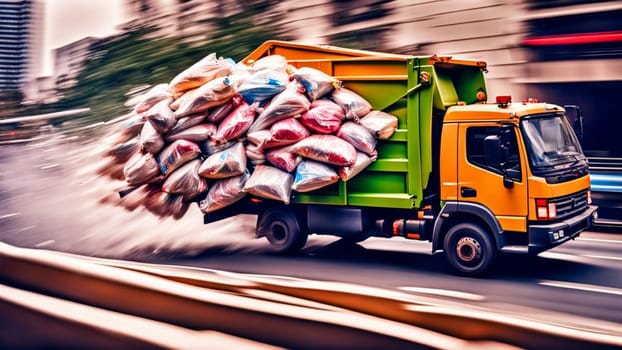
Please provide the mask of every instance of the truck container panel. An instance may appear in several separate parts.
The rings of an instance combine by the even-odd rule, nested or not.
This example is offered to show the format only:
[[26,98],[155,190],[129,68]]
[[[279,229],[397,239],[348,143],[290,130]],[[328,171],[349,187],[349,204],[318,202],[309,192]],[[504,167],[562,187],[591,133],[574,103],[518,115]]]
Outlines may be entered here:
[[[426,56],[421,57],[321,46],[300,45],[288,42],[270,41],[265,43],[248,56],[243,62],[250,63],[268,55],[283,55],[295,68],[308,67],[318,69],[336,78],[347,88],[357,93],[369,102],[373,109],[389,113],[398,117],[398,127],[391,139],[378,141],[378,159],[355,177],[345,182],[340,180],[338,184],[307,193],[294,193],[291,203],[345,205],[408,209],[420,207],[429,184],[433,166],[432,118],[433,109],[444,110],[449,106],[462,102],[469,104],[477,102],[476,95],[478,91],[487,92],[484,78],[485,62],[454,60],[447,57]],[[432,85],[423,89],[427,82],[423,79],[429,79]]]

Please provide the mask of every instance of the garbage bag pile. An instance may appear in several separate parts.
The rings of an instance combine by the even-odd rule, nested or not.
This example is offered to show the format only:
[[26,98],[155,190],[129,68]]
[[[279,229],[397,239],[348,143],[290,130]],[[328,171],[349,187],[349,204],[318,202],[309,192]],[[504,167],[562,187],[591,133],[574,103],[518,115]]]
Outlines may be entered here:
[[142,206],[157,215],[180,219],[192,203],[197,203],[202,213],[209,213],[233,204],[250,194],[288,204],[293,192],[310,192],[343,180],[348,181],[377,159],[377,141],[390,138],[398,126],[398,117],[372,108],[369,102],[334,78],[315,68],[290,66],[283,56],[275,55],[267,56],[250,64],[236,63],[212,53],[178,74],[170,82],[156,85],[142,95],[132,109],[129,118],[115,130],[113,145],[105,154],[109,161],[99,172],[123,181],[128,185],[119,192],[124,206],[130,211]]

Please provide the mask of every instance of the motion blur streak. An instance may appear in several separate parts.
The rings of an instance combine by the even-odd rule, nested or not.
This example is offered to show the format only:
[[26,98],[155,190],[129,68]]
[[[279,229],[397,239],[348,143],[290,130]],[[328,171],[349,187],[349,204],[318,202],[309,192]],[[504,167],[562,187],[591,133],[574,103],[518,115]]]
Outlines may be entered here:
[[[264,251],[268,244],[261,240],[253,240],[255,217],[244,216],[219,222],[212,225],[203,225],[203,216],[196,205],[192,205],[183,220],[161,219],[142,210],[130,211],[118,205],[119,197],[117,190],[124,185],[124,181],[113,182],[96,175],[97,169],[103,165],[97,161],[107,145],[104,141],[98,145],[88,134],[81,137],[82,142],[68,140],[66,136],[59,134],[48,134],[44,142],[32,143],[22,146],[2,146],[1,161],[5,165],[2,170],[4,196],[0,211],[0,222],[23,222],[1,233],[4,242],[18,246],[33,246],[41,242],[54,240],[45,248],[87,255],[129,259],[178,255],[191,256],[203,253],[207,250],[236,252],[253,251]],[[34,234],[19,234],[28,229],[32,230],[34,224],[55,231],[57,236],[34,240]],[[41,164],[60,164],[56,167],[41,169]]]
[[457,349],[492,346],[496,348],[507,348],[501,344],[482,342],[474,343],[429,330],[344,309],[329,310],[281,304],[270,300],[263,300],[171,281],[147,274],[87,262],[68,255],[13,247],[0,243],[0,262],[5,268],[1,271],[0,280],[4,283],[24,289],[30,289],[64,298],[71,301],[198,330],[213,330],[264,343],[298,349],[311,348],[315,349],[353,347],[361,349],[394,348],[404,347]]
[[[622,344],[620,331],[598,332],[520,317],[482,311],[455,303],[420,297],[401,292],[341,283],[279,278],[187,269],[161,268],[155,265],[130,263],[124,268],[123,262],[73,256],[45,251],[18,248],[0,244],[0,263],[5,267],[0,273],[0,281],[17,288],[28,289],[66,299],[70,306],[78,303],[196,330],[212,330],[262,343],[291,348],[439,348],[443,349],[488,348],[499,349],[521,347],[533,349],[558,347],[568,349],[619,348]],[[62,305],[56,312],[64,312]]]
[[449,296],[450,297],[463,299],[475,301],[481,301],[486,299],[486,297],[479,295],[471,293],[460,292],[449,290],[435,289],[431,288],[409,287],[400,287],[401,290],[419,293],[439,295]]
[[[207,343],[213,348],[226,349],[272,349],[276,347],[211,331],[198,331],[134,316],[120,313],[47,296],[6,286],[0,284],[0,308],[2,314],[10,317],[1,317],[3,325],[0,330],[1,345],[7,348],[35,348],[43,345],[47,348],[73,345],[80,348],[99,348],[168,349],[176,348],[193,349],[203,349]],[[28,337],[16,337],[21,327],[27,327],[30,331]]]
[[539,284],[547,286],[559,287],[562,288],[577,289],[586,291],[590,291],[600,293],[605,293],[617,295],[622,295],[622,290],[615,288],[610,288],[598,286],[593,286],[584,284],[576,283],[563,282],[553,281],[543,281],[539,282]]

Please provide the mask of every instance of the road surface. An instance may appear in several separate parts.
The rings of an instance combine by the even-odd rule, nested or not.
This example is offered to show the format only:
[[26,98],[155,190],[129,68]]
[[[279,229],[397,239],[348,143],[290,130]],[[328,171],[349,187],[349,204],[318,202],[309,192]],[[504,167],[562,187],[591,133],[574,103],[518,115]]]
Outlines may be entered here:
[[20,247],[47,249],[93,256],[257,274],[274,275],[325,281],[337,281],[403,291],[419,295],[434,296],[450,302],[460,302],[516,314],[541,315],[550,319],[580,324],[589,319],[606,327],[619,328],[622,324],[622,237],[615,232],[584,232],[581,237],[535,257],[506,256],[495,273],[484,279],[477,279],[453,276],[441,257],[431,255],[429,243],[400,239],[370,239],[356,245],[347,245],[329,236],[312,236],[302,252],[294,256],[278,256],[270,253],[266,239],[253,239],[254,216],[242,216],[207,225],[202,225],[202,214],[194,204],[182,219],[160,218],[140,208],[131,211],[119,206],[118,190],[123,184],[96,173],[105,164],[100,155],[105,149],[104,143],[94,142],[84,135],[71,137],[60,134],[52,134],[38,142],[0,146],[0,241]]

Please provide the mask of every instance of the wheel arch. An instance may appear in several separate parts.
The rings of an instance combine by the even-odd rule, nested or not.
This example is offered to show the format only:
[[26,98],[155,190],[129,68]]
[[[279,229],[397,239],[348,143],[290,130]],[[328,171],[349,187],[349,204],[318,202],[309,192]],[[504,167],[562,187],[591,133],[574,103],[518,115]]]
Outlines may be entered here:
[[305,206],[301,205],[291,204],[285,204],[278,202],[271,202],[271,201],[261,206],[261,209],[258,211],[256,221],[256,231],[255,235],[257,239],[258,238],[265,237],[265,231],[261,230],[261,224],[263,219],[266,214],[273,210],[277,210],[290,211],[295,215],[298,221],[301,231],[308,233],[307,218],[307,212]]
[[476,224],[487,230],[499,251],[504,246],[503,231],[499,223],[492,212],[486,207],[482,205],[473,203],[469,203],[447,202],[440,212],[437,219],[434,224],[432,239],[432,251],[435,252],[443,249],[443,241],[449,229],[453,226],[459,223],[468,222]]
[[307,241],[308,237],[308,231],[306,228],[306,223],[301,221],[299,214],[300,210],[297,211],[295,206],[281,205],[276,205],[268,208],[258,216],[258,221],[256,231],[257,236],[267,238],[274,252],[282,254],[294,253],[303,248]]

